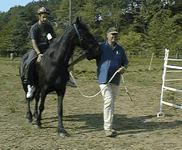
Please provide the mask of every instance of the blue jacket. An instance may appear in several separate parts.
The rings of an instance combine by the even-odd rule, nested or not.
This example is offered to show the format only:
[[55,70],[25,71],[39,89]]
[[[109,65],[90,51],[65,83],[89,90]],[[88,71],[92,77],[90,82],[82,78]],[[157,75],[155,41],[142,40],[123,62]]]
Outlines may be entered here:
[[[100,58],[97,59],[97,71],[98,83],[101,84],[107,84],[107,83],[115,72],[119,68],[122,66],[126,67],[128,64],[128,60],[125,51],[120,45],[116,44],[114,50],[112,50],[107,41],[105,42],[101,42],[100,44],[101,50],[101,54]],[[121,84],[120,83],[120,74],[116,74],[116,75],[111,82],[117,85]]]

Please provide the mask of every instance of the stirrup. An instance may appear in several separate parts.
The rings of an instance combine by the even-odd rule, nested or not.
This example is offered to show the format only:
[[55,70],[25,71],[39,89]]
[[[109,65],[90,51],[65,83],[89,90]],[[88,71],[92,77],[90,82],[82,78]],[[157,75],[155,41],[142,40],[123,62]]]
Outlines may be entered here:
[[23,85],[24,84],[28,85],[29,83],[28,79],[24,79],[23,81]]

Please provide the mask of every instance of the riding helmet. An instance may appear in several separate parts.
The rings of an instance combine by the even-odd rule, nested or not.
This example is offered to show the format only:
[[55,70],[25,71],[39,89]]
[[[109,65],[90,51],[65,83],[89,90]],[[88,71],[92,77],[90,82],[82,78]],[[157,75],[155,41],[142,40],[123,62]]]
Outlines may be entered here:
[[45,7],[42,7],[38,9],[37,13],[40,14],[44,13],[49,14],[50,14],[50,10],[49,9]]

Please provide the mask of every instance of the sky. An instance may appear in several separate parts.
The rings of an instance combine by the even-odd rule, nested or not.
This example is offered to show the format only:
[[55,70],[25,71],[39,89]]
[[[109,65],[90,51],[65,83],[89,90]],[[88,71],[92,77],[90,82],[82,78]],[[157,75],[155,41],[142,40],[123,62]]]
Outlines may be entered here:
[[0,11],[2,11],[6,12],[12,7],[16,5],[19,5],[24,6],[30,2],[32,2],[32,0],[0,0]]

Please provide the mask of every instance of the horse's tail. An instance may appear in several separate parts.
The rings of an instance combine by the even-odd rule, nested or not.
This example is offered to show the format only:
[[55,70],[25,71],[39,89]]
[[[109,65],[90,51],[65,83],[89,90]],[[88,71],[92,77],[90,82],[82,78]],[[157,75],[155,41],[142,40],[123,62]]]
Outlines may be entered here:
[[20,61],[19,70],[19,74],[22,80],[24,78],[25,72],[26,61],[29,55],[29,53],[27,53],[24,55],[23,56]]
[[19,73],[22,83],[23,88],[25,92],[27,92],[27,88],[25,84],[23,84],[24,80],[25,73],[26,61],[28,59],[29,53],[27,53],[24,55],[23,56],[20,61],[19,69]]

